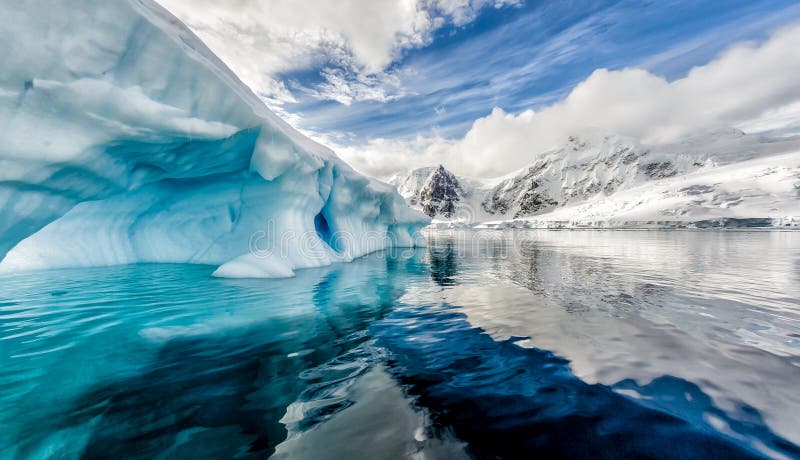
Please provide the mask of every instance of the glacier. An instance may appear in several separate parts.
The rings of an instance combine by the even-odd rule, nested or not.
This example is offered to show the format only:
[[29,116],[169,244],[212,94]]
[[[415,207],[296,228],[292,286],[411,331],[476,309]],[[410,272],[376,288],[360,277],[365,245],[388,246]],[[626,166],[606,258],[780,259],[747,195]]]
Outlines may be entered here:
[[712,131],[685,138],[670,144],[648,145],[638,140],[595,129],[588,129],[565,139],[563,146],[533,156],[530,165],[506,176],[492,179],[457,177],[441,166],[421,168],[389,178],[411,205],[434,217],[434,227],[525,228],[708,228],[775,227],[797,229],[800,223],[800,136],[775,137],[748,134],[736,129]]
[[326,148],[305,137],[273,113],[181,22],[152,0],[74,1],[33,0],[22,3],[0,2],[0,53],[4,58],[0,78],[0,271],[158,262],[217,264],[216,277],[290,277],[296,269],[346,261],[389,246],[409,246],[425,244],[418,231],[428,223],[428,217],[409,208],[392,186],[362,176]]

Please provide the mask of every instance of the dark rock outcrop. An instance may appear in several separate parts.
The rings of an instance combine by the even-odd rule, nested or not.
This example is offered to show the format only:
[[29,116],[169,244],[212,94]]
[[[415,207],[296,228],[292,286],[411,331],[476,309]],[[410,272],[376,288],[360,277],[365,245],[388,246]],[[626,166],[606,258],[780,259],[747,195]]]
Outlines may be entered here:
[[456,203],[464,198],[465,194],[455,175],[446,170],[441,164],[439,167],[433,171],[420,191],[416,202],[421,206],[422,212],[431,217],[439,216],[449,218],[455,215]]

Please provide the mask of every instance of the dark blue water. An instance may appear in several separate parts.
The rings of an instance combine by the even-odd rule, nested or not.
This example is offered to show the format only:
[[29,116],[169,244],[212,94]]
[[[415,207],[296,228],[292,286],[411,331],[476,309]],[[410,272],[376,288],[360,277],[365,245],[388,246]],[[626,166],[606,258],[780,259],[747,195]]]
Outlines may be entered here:
[[800,458],[800,234],[788,232],[524,232],[431,233],[429,249],[376,254],[349,264],[299,271],[297,277],[284,280],[223,280],[209,277],[213,267],[185,265],[147,265],[28,273],[0,277],[0,458],[404,458]]

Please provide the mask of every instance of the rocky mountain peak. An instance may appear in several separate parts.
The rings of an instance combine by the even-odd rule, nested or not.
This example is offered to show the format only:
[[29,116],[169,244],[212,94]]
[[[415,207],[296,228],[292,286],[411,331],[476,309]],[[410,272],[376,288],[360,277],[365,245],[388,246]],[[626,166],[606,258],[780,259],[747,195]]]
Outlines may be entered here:
[[463,198],[465,194],[458,180],[454,174],[446,170],[443,165],[439,165],[430,175],[421,189],[418,196],[417,201],[423,212],[429,216],[433,217],[440,216],[447,218],[452,217],[455,212],[456,203]]
[[585,150],[591,147],[591,143],[586,139],[576,136],[571,135],[567,139],[567,145],[574,151],[578,151]]

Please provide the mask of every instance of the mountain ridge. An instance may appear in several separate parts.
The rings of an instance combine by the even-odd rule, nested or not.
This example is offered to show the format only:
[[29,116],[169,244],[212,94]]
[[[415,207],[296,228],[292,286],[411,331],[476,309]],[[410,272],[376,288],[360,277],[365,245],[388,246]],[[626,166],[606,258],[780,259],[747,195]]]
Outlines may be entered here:
[[[491,179],[477,179],[459,176],[447,170],[444,166],[419,168],[389,180],[412,207],[423,209],[428,202],[447,203],[448,212],[426,212],[439,225],[462,225],[529,226],[538,221],[544,227],[560,221],[559,226],[608,226],[610,222],[618,222],[623,226],[637,226],[631,223],[662,222],[668,227],[699,222],[705,226],[722,226],[730,224],[705,224],[701,222],[736,222],[739,218],[775,222],[766,226],[793,226],[800,214],[800,138],[771,138],[749,135],[739,130],[731,129],[706,133],[666,145],[646,145],[635,139],[597,131],[569,136],[561,146],[534,156],[529,165],[505,176]],[[439,177],[453,177],[448,186],[430,187],[436,170]],[[420,195],[425,187],[442,193]],[[440,209],[428,206],[428,211]]]

